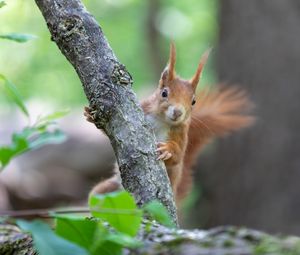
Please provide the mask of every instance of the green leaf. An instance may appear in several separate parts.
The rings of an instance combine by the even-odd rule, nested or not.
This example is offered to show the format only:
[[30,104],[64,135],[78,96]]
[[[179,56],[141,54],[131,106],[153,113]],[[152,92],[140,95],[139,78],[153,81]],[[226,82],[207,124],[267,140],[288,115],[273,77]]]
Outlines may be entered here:
[[168,227],[175,227],[175,226],[168,213],[167,209],[159,202],[155,200],[146,204],[143,208],[145,212],[149,214],[151,218],[152,218],[158,222]]
[[34,35],[26,34],[14,33],[11,33],[7,34],[3,34],[1,35],[0,33],[0,39],[6,39],[21,43],[28,42],[26,41],[32,40],[38,38]]
[[1,8],[7,4],[3,1],[0,1],[0,8]]
[[0,74],[0,79],[3,81],[4,85],[5,88],[8,94],[15,103],[22,111],[28,118],[29,116],[29,114],[27,109],[24,103],[23,104],[23,100],[17,89],[15,85],[7,79],[4,75]]
[[110,241],[106,241],[103,243],[96,249],[90,254],[94,255],[121,255],[123,254],[122,250],[122,246]]
[[124,247],[131,248],[137,248],[142,246],[142,242],[141,242],[130,236],[126,234],[120,233],[120,232],[118,233],[110,233],[106,238],[107,241],[113,242],[120,245]]
[[31,150],[39,148],[44,145],[49,144],[54,144],[61,143],[66,140],[66,136],[65,135],[62,131],[58,130],[54,130],[56,131],[50,132],[46,131],[40,134],[33,140],[29,142],[29,147]]
[[40,221],[26,222],[28,221],[18,220],[17,223],[20,228],[31,233],[33,238],[35,248],[36,248],[40,255],[88,255],[88,251],[84,249],[73,243],[58,236],[52,231],[48,225]]
[[98,195],[90,197],[89,202],[90,209],[93,216],[100,218],[108,222],[113,227],[119,231],[123,233],[127,234],[131,236],[135,236],[140,226],[142,218],[142,211],[138,209],[135,202],[133,197],[129,193],[125,191],[121,191],[117,192],[108,193],[103,195]]
[[[122,247],[133,248],[141,247],[142,243],[128,235],[118,232],[114,233],[110,233],[106,227],[104,227],[103,223],[99,221],[91,220],[85,218],[72,215],[55,215],[56,219],[56,234],[72,242],[77,244],[86,249],[93,255],[103,254],[99,251],[106,251],[105,255],[106,254],[117,254],[121,251]],[[115,253],[111,252],[112,246],[116,246],[114,248]],[[107,253],[109,250],[111,253]]]
[[[100,243],[108,232],[103,226],[100,222],[94,221],[89,220],[84,218],[69,216],[56,216],[56,233],[60,236],[85,248],[90,251],[93,251],[94,242]],[[102,236],[98,233],[95,232],[101,232]],[[99,237],[96,239],[95,237]]]
[[29,145],[27,139],[22,136],[23,135],[17,134],[13,134],[12,139],[12,144],[9,146],[0,147],[0,160],[1,166],[2,168],[6,166],[10,161],[12,158],[29,149]]
[[69,113],[71,111],[67,110],[63,110],[65,111],[58,111],[51,114],[45,116],[39,117],[34,125],[36,127],[38,131],[42,133],[47,131],[47,128],[51,125],[56,124],[56,120],[63,117]]
[[6,166],[15,155],[14,151],[13,151],[8,147],[1,147],[0,150],[0,161],[1,165],[0,163],[1,170]]
[[18,133],[14,133],[12,137],[12,143],[7,146],[0,147],[0,159],[1,167],[4,168],[12,159],[20,154],[30,150],[36,149],[44,145],[52,143],[60,143],[66,140],[66,136],[59,130],[55,130],[51,132],[46,130],[47,131],[41,131],[35,127],[25,127],[22,131]]
[[48,123],[63,117],[67,115],[70,111],[71,110],[66,110],[62,111],[58,111],[48,115],[41,117],[38,121],[39,124],[44,122]]

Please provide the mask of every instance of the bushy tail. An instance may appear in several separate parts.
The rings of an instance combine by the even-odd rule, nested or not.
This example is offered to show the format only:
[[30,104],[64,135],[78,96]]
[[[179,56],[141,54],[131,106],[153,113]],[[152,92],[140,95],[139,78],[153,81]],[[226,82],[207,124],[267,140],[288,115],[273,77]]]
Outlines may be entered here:
[[178,187],[178,198],[179,200],[185,197],[190,190],[192,185],[192,173],[191,169],[203,147],[205,145],[213,139],[213,138],[223,136],[231,132],[248,126],[254,122],[254,117],[249,115],[249,111],[252,107],[252,104],[248,98],[244,90],[234,87],[225,88],[225,86],[221,86],[216,89],[203,89],[197,96],[195,105],[193,109],[191,122],[188,134],[188,143],[185,155],[183,172],[181,181]]

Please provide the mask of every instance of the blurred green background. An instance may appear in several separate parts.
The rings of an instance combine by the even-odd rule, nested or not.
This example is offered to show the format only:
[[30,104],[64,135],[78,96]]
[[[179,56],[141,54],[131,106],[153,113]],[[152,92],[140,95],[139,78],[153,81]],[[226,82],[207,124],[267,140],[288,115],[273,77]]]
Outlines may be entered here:
[[[187,78],[193,75],[201,55],[209,47],[214,46],[217,38],[218,30],[217,14],[218,10],[217,0],[193,0],[183,1],[167,0],[163,1],[153,0],[144,1],[132,0],[85,0],[86,7],[96,17],[118,58],[128,69],[134,78],[134,88],[137,93],[141,93],[142,89],[156,86],[160,73],[167,61],[169,44],[172,39],[177,47],[177,70],[180,75]],[[0,9],[0,35],[13,32],[20,33],[26,33],[36,35],[37,39],[22,44],[5,40],[0,40],[0,72],[15,83],[24,99],[28,101],[32,99],[52,105],[54,108],[80,106],[87,104],[80,82],[73,68],[59,51],[55,43],[50,41],[50,35],[45,23],[34,1],[20,0],[8,0],[6,6]],[[215,77],[211,59],[204,72],[201,84],[214,83]],[[1,92],[0,99],[0,105],[7,104],[7,99]]]

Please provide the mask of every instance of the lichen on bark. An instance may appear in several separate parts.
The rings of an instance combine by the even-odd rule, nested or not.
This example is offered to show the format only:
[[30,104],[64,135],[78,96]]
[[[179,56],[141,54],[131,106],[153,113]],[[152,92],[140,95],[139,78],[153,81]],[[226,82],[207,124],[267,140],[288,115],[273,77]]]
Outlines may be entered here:
[[[299,237],[289,236],[282,236],[278,237],[269,235],[263,232],[258,231],[245,228],[241,228],[229,226],[225,227],[219,227],[208,230],[192,230],[170,229],[152,222],[149,229],[149,222],[145,220],[142,225],[137,237],[144,245],[138,248],[128,250],[124,248],[124,254],[133,255],[153,255],[164,254],[183,255],[187,254],[192,255],[205,255],[209,254],[220,255],[224,255],[228,254],[235,255],[296,255],[300,254],[300,241]],[[30,235],[21,232],[17,227],[7,224],[2,224],[0,227],[0,254],[11,255],[36,255],[33,245],[32,239]]]

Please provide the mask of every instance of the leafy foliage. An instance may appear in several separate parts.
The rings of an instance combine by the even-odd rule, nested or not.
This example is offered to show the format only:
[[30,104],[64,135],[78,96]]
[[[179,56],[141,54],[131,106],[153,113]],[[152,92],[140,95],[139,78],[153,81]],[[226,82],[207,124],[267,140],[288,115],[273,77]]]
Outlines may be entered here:
[[[0,146],[0,170],[4,168],[11,160],[11,159],[24,152],[38,148],[46,144],[53,143],[59,143],[65,140],[65,136],[60,130],[56,129],[50,130],[50,129],[55,123],[54,121],[59,118],[64,116],[67,112],[57,112],[53,114],[39,118],[33,125],[26,126],[19,132],[13,134],[11,140],[11,144],[5,145]],[[2,74],[0,74],[0,81],[4,85],[4,89],[13,102],[22,112],[29,119],[29,114],[28,110],[25,105],[22,98],[14,84]],[[18,42],[25,42],[32,39],[37,38],[33,35],[14,33],[0,35],[0,39],[7,39],[12,40]],[[0,1],[0,8],[5,5],[5,1]]]
[[[141,226],[143,213],[152,211],[156,218],[161,223],[171,222],[170,217],[166,214],[166,209],[157,202],[152,202],[144,207],[144,209],[138,209],[132,196],[127,191],[119,191],[102,195],[92,196],[89,202],[91,214],[95,217],[89,218],[83,215],[68,215],[54,214],[55,218],[55,230],[53,231],[45,224],[39,221],[35,221],[31,223],[23,221],[18,221],[18,225],[23,229],[30,232],[33,236],[35,246],[40,255],[65,254],[83,254],[96,255],[100,254],[117,255],[122,254],[123,247],[133,249],[144,245],[135,238],[136,235]],[[52,253],[58,249],[65,253]],[[76,253],[74,249],[82,248]]]
[[81,217],[67,216],[61,216],[56,219],[56,234],[66,239],[75,243],[89,251],[89,254],[95,255],[100,254],[100,251],[107,251],[111,250],[113,245],[115,253],[111,254],[116,254],[121,253],[122,247],[135,248],[141,245],[137,240],[121,232],[113,233],[106,227],[102,221],[95,219],[89,219]]
[[148,215],[149,213],[150,217],[154,219],[164,225],[170,227],[175,227],[175,226],[170,217],[166,209],[162,204],[155,200],[150,202],[144,206],[144,210]]
[[35,248],[39,251],[41,255],[86,255],[89,253],[79,246],[60,237],[53,232],[48,225],[42,222],[37,220],[32,222],[28,222],[21,220],[16,221],[20,228],[31,233],[34,241]]
[[6,91],[9,96],[20,109],[28,118],[29,116],[29,114],[27,109],[23,102],[22,98],[17,90],[15,85],[4,76],[5,75],[0,74],[0,80],[2,80],[4,87]]
[[[8,33],[6,34],[0,34],[0,39],[4,39],[11,40],[16,42],[23,43],[33,39],[34,39],[38,38],[34,35],[29,34],[15,33]],[[3,1],[0,1],[0,8],[1,8],[7,4]]]
[[56,219],[56,234],[70,241],[75,243],[89,251],[92,254],[103,241],[102,237],[106,235],[107,231],[101,222],[93,220],[88,220],[82,217],[76,216],[78,217],[72,216],[58,216]]
[[8,33],[10,34],[0,34],[0,39],[5,39],[10,40],[21,43],[28,42],[26,41],[32,40],[37,38],[36,36],[28,34],[12,33]]
[[[0,169],[3,169],[12,159],[20,154],[30,150],[36,149],[46,144],[53,143],[59,143],[65,141],[65,136],[60,130],[56,128],[52,128],[55,124],[55,120],[64,116],[69,112],[67,111],[61,111],[45,116],[41,117],[32,125],[27,126],[23,128],[20,132],[13,133],[11,140],[11,144],[7,145],[0,146]],[[12,100],[26,116],[29,118],[29,113],[15,85],[11,82],[3,75],[0,74],[0,80],[2,80],[6,91]]]
[[37,124],[33,126],[26,127],[19,132],[12,135],[12,140],[10,145],[0,147],[0,167],[3,168],[11,161],[11,159],[27,151],[31,150],[36,149],[46,144],[53,143],[62,143],[65,139],[65,135],[61,131],[57,129],[53,131],[47,130],[47,125],[41,126]]
[[1,8],[7,4],[3,1],[0,1],[0,8]]
[[[93,216],[106,220],[113,227],[119,231],[127,234],[131,236],[136,235],[140,225],[142,212],[138,209],[132,196],[128,192],[122,191],[124,192],[113,192],[108,194],[102,195],[92,196],[89,201],[89,205]],[[115,213],[114,217],[111,215]]]
[[11,141],[11,144],[0,147],[0,169],[5,167],[13,158],[27,151],[36,149],[44,145],[52,143],[59,143],[63,142],[66,138],[62,131],[56,128],[52,131],[50,127],[55,125],[55,120],[66,115],[69,112],[65,111],[61,111],[39,118],[33,125],[25,127],[19,132],[13,133]]

